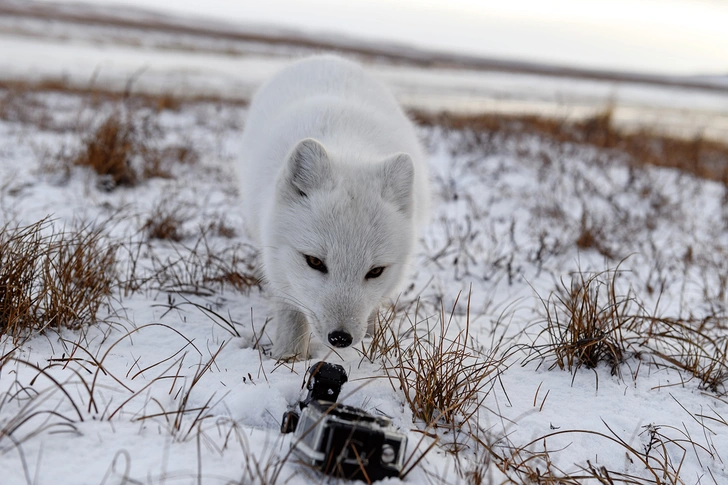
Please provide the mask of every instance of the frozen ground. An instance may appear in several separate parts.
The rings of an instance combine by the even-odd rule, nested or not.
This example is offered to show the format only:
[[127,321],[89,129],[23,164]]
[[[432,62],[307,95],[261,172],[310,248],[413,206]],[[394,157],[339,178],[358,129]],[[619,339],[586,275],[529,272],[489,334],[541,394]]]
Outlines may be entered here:
[[[419,132],[430,149],[436,209],[419,245],[408,288],[399,299],[392,325],[402,347],[412,345],[411,323],[437,340],[441,325],[450,322],[449,339],[469,322],[468,361],[482,363],[492,372],[452,425],[426,426],[407,404],[407,397],[396,379],[397,353],[366,352],[372,342],[334,354],[319,344],[313,357],[343,364],[349,373],[342,401],[389,417],[409,438],[410,465],[438,436],[439,442],[406,477],[404,483],[531,483],[535,476],[588,476],[581,468],[612,477],[633,476],[633,483],[723,484],[728,480],[728,403],[726,399],[725,310],[727,232],[724,186],[669,170],[633,165],[622,155],[577,145],[563,145],[534,135],[464,132],[422,127]],[[47,331],[15,346],[10,338],[0,339],[0,463],[3,484],[190,483],[311,483],[323,480],[293,459],[286,460],[291,437],[279,434],[279,418],[300,397],[307,362],[284,366],[267,356],[272,325],[265,292],[254,286],[241,292],[202,278],[198,272],[216,255],[235,271],[249,273],[256,257],[244,234],[232,172],[246,109],[223,103],[194,103],[161,112],[73,95],[5,92],[27,113],[0,121],[0,201],[3,223],[28,225],[50,215],[57,230],[82,222],[102,225],[107,243],[117,245],[118,266],[124,282],[114,289],[102,323],[76,331]],[[149,147],[188,147],[199,159],[170,165],[170,178],[151,178],[134,187],[104,191],[97,176],[85,169],[58,170],[58,162],[76,151],[110,113],[120,109],[139,124],[156,125]],[[546,334],[546,309],[563,321],[567,313],[555,296],[565,298],[583,277],[619,269],[598,278],[600,311],[608,315],[613,304],[625,315],[638,315],[643,326],[604,331],[613,335],[626,332],[622,361],[560,370]],[[156,211],[180,216],[181,242],[151,239],[143,228]],[[715,347],[704,344],[707,354],[671,343],[698,336],[676,331],[664,343],[651,336],[668,330],[672,321],[698,326]],[[675,367],[694,356],[699,370],[717,361],[710,383]],[[605,295],[613,278],[615,300]]]

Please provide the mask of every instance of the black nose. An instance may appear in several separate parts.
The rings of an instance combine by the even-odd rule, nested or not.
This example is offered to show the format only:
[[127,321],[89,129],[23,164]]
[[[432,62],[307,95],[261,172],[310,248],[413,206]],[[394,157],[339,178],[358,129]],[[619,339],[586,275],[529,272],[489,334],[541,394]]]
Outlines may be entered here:
[[352,342],[352,337],[349,333],[342,331],[334,331],[328,334],[328,340],[333,346],[341,348],[348,347]]

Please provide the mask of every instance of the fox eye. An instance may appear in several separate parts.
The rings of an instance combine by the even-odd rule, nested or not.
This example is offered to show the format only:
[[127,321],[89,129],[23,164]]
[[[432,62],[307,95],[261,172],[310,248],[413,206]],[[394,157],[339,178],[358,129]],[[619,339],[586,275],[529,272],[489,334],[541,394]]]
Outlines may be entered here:
[[306,261],[309,267],[324,274],[328,272],[327,268],[323,261],[313,256],[308,255],[304,255]]
[[377,278],[382,275],[382,274],[385,269],[386,268],[382,266],[380,267],[375,267],[370,270],[365,276],[365,279],[370,279]]

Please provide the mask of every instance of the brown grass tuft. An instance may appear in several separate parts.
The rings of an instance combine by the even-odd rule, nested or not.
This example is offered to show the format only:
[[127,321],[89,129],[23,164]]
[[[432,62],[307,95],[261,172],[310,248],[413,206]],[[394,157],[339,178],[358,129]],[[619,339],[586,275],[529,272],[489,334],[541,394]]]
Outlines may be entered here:
[[195,164],[199,158],[197,153],[190,145],[172,145],[160,148],[157,141],[162,135],[161,129],[152,114],[142,114],[141,111],[117,109],[110,115],[92,132],[83,138],[82,148],[75,154],[70,157],[61,157],[60,166],[68,173],[70,166],[90,167],[100,177],[99,184],[108,191],[120,186],[133,186],[144,180],[152,178],[172,178],[172,169],[175,164]]
[[148,218],[143,227],[143,229],[150,239],[169,240],[178,242],[184,239],[184,236],[181,227],[184,221],[181,217],[173,213],[155,213]]
[[148,147],[144,152],[143,165],[141,169],[141,179],[160,178],[173,178],[172,172],[173,166],[177,164],[194,165],[200,159],[198,154],[190,145],[171,145],[161,149],[152,149]]
[[616,289],[616,280],[619,274],[619,269],[592,274],[576,273],[568,284],[562,280],[556,291],[545,300],[541,300],[545,311],[546,325],[539,335],[547,335],[548,344],[533,346],[533,351],[541,357],[548,357],[553,359],[549,369],[557,368],[570,371],[575,374],[582,366],[594,370],[601,362],[609,365],[613,375],[618,375],[620,371],[619,365],[625,360],[630,344],[625,336],[636,328],[642,315],[632,313],[632,307],[636,306],[634,298],[630,293],[619,295]]
[[595,250],[608,259],[615,259],[615,255],[605,242],[606,238],[604,232],[603,225],[593,220],[585,212],[582,217],[580,231],[575,243],[577,247],[583,250],[587,250],[591,249]]
[[89,167],[103,178],[101,182],[106,188],[111,189],[118,186],[132,186],[136,184],[139,177],[132,165],[134,158],[146,151],[137,131],[132,122],[119,113],[113,113],[89,136],[84,139],[84,147],[72,161],[73,165]]
[[234,238],[237,234],[236,228],[228,224],[224,216],[220,216],[217,220],[214,220],[208,224],[207,229],[213,234],[225,238],[229,239]]
[[28,226],[4,226],[0,231],[0,334],[11,335],[16,342],[31,332],[51,328],[76,328],[96,322],[98,311],[108,300],[112,287],[116,281],[116,247],[106,243],[100,230],[88,226],[69,231],[57,231],[50,220],[44,219]]
[[157,204],[152,210],[149,216],[142,227],[142,229],[149,239],[166,240],[177,242],[182,241],[186,236],[182,229],[186,218],[184,208],[181,203],[168,199],[164,199]]
[[[695,378],[700,388],[721,396],[728,392],[728,338],[724,334],[727,317],[717,314],[700,320],[658,317],[650,315],[630,287],[623,296],[616,291],[616,282],[620,272],[619,268],[591,274],[577,272],[568,284],[563,281],[549,297],[541,300],[545,311],[545,326],[539,333],[524,364],[536,359],[550,361],[550,369],[557,368],[575,373],[581,368],[593,369],[602,363],[609,366],[613,375],[621,375],[619,367],[631,357],[654,366],[675,368],[688,377],[681,384]],[[548,342],[542,344],[537,342],[544,336]]]
[[498,349],[493,349],[489,355],[482,355],[471,347],[470,336],[469,301],[465,327],[453,336],[449,335],[455,308],[448,318],[442,308],[439,317],[439,329],[427,328],[424,332],[420,331],[422,322],[417,322],[417,311],[419,307],[415,308],[412,342],[406,348],[399,337],[392,335],[388,351],[384,356],[384,368],[393,387],[401,389],[415,419],[424,422],[426,426],[449,425],[461,425],[469,420],[479,409],[481,404],[500,375],[502,360],[494,358]]

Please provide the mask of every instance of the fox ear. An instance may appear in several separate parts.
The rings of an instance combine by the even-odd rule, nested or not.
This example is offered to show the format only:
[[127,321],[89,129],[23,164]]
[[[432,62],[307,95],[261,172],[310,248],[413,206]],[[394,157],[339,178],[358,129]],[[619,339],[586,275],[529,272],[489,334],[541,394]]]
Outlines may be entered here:
[[293,189],[297,191],[299,196],[306,197],[309,192],[322,188],[331,180],[331,165],[326,151],[323,145],[319,142],[311,138],[307,138],[300,141],[292,150],[287,163],[287,181]]
[[413,209],[414,164],[412,159],[408,154],[402,153],[393,155],[382,163],[380,175],[382,179],[382,198],[392,203],[402,212],[407,215],[411,214]]

